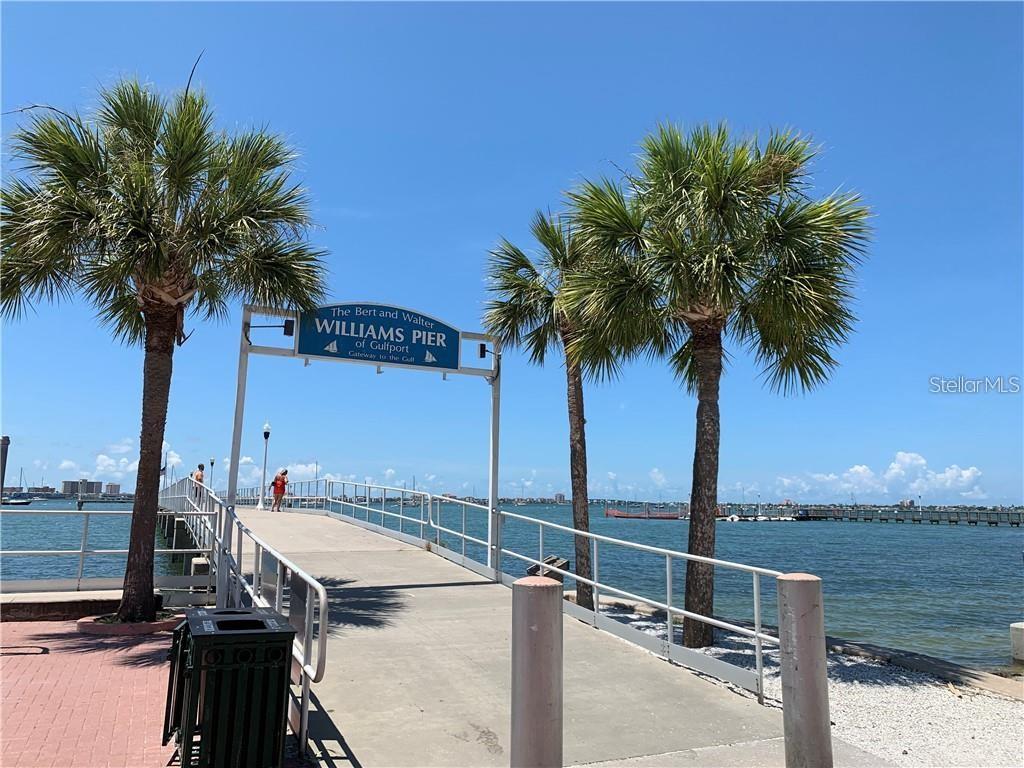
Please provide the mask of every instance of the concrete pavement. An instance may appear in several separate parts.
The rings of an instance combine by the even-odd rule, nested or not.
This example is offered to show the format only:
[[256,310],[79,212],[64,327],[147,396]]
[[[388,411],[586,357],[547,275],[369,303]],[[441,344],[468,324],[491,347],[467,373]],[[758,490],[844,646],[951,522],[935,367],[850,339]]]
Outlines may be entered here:
[[[273,513],[240,510],[240,517],[260,536],[318,579],[327,589],[330,607],[327,675],[314,689],[317,711],[311,714],[311,733],[322,765],[403,766],[508,766],[511,591],[427,551],[335,519],[296,512]],[[582,622],[564,617],[564,754],[568,765],[690,766],[694,765],[783,766],[781,714]],[[877,766],[883,761],[848,745],[836,742],[837,766]]]

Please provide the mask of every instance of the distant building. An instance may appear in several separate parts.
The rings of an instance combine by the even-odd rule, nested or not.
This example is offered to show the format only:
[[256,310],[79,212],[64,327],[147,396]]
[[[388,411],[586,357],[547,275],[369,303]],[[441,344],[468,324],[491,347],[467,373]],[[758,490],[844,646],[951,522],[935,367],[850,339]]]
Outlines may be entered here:
[[566,501],[566,497],[564,493],[556,493],[554,496],[554,500],[556,504],[564,504]]
[[21,486],[14,486],[8,487],[6,486],[2,488],[3,495],[4,494],[20,493],[23,490]]
[[119,495],[121,492],[121,488],[120,484],[116,483],[107,483],[105,489],[105,493],[109,495]]
[[26,490],[30,493],[52,494],[56,492],[56,488],[49,486],[39,486],[35,487],[30,487]]
[[915,501],[912,499],[901,499],[898,503],[899,508],[915,508]]
[[77,496],[80,492],[84,494],[101,494],[103,485],[101,481],[90,481],[83,479],[82,480],[62,481],[62,488],[61,492],[66,495],[70,495]]

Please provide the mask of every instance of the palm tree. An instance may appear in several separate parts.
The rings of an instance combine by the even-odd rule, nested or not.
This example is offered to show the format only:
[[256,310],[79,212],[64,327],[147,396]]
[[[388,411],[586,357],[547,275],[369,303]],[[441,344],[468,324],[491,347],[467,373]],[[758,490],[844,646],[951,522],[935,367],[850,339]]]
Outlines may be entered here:
[[[496,297],[487,303],[484,320],[485,328],[507,345],[526,347],[533,363],[542,365],[549,351],[559,347],[564,350],[586,330],[564,306],[561,293],[569,276],[586,259],[581,242],[564,222],[537,212],[530,228],[540,248],[536,262],[504,238],[492,253],[488,272],[491,293]],[[571,487],[574,529],[589,532],[589,510],[582,364],[566,357],[567,400],[569,428]],[[575,536],[575,568],[577,575],[587,579],[592,577],[589,540],[582,536]],[[615,370],[615,360],[594,343],[590,348],[589,365],[600,370]],[[592,585],[577,582],[577,604],[588,609],[594,608]]]
[[21,162],[20,175],[10,178],[0,194],[2,249],[0,315],[17,316],[37,300],[57,300],[78,293],[94,305],[99,318],[121,342],[144,347],[142,414],[137,482],[123,595],[117,616],[122,621],[149,621],[154,618],[153,561],[161,460],[175,345],[185,342],[185,311],[207,318],[224,318],[230,301],[239,299],[273,307],[312,308],[323,292],[322,253],[307,244],[308,204],[304,191],[289,180],[293,153],[280,138],[258,129],[230,136],[213,129],[213,113],[203,94],[186,89],[168,100],[139,82],[125,81],[100,92],[98,111],[89,120],[49,107],[28,108],[28,123],[12,135],[12,156]]
[[[762,146],[756,139],[732,139],[725,125],[699,127],[687,135],[672,125],[662,125],[642,142],[636,172],[624,174],[624,181],[587,182],[570,194],[580,237],[591,251],[604,254],[573,275],[563,292],[567,303],[592,331],[573,340],[569,359],[585,360],[591,344],[610,345],[624,354],[641,352],[668,357],[675,374],[698,400],[692,479],[688,552],[705,557],[714,556],[720,438],[719,385],[726,356],[725,339],[755,356],[770,387],[783,393],[810,389],[826,380],[837,364],[832,351],[847,339],[855,319],[851,311],[852,275],[866,245],[868,212],[856,195],[837,193],[816,197],[808,171],[816,152],[809,140],[787,132],[773,133]],[[686,570],[685,609],[707,616],[713,615],[713,565],[691,561]],[[684,627],[685,645],[700,648],[713,642],[712,626],[687,618]]]

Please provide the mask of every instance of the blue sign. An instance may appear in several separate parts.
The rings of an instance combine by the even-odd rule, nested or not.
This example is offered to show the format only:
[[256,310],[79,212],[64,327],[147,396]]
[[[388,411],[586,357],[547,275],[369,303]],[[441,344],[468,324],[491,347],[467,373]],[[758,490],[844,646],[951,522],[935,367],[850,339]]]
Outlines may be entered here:
[[297,356],[339,359],[370,364],[451,370],[459,369],[461,344],[460,331],[433,318],[411,310],[380,304],[353,303],[328,305],[300,315],[296,346]]

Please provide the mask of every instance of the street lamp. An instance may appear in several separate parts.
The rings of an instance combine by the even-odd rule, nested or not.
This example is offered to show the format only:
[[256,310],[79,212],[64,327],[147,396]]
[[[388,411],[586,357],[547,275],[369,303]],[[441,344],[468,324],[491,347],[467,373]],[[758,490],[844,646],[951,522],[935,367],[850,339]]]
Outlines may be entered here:
[[215,460],[212,456],[209,461],[210,463],[210,476],[209,487],[212,492],[215,491],[214,480],[214,464]]
[[264,510],[264,499],[266,487],[267,465],[268,444],[271,431],[271,425],[267,422],[263,425],[264,447],[264,453],[262,475],[262,482],[260,488],[259,501],[257,507],[258,510]]

